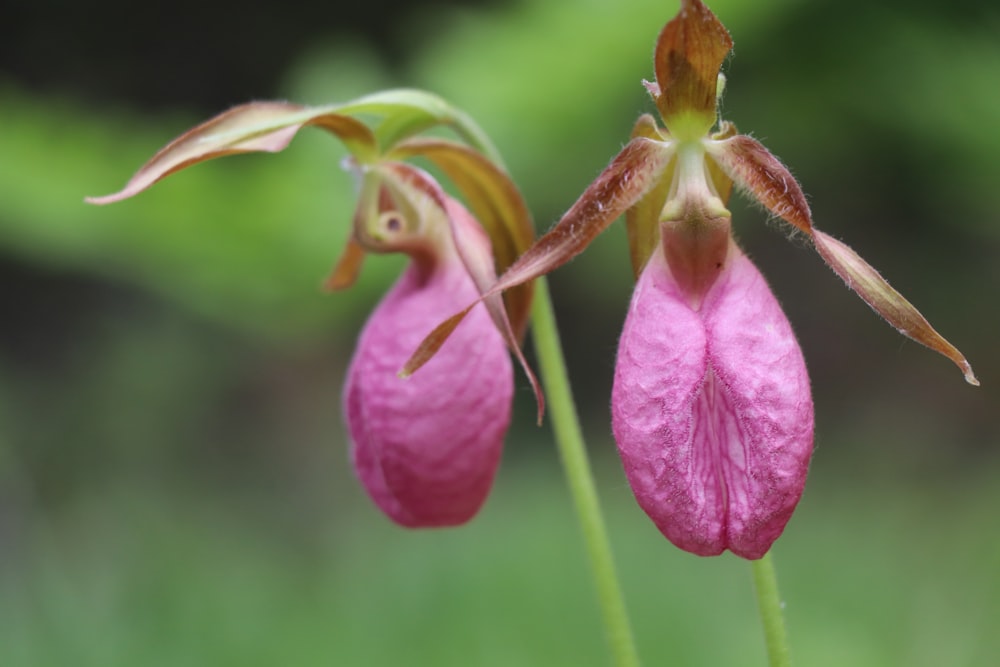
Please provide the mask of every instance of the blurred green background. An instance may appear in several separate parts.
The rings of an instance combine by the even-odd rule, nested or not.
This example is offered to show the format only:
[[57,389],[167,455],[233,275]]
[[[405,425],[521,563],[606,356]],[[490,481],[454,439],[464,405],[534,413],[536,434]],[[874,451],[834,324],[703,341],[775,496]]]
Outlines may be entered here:
[[[303,3],[255,8],[236,2],[175,2],[140,16],[129,3],[106,1],[93,5],[27,5],[11,10],[0,29],[0,666],[293,665],[599,665],[607,662],[594,593],[547,425],[535,428],[533,401],[522,377],[501,475],[486,509],[468,528],[417,533],[395,528],[373,509],[349,471],[339,401],[344,370],[362,320],[402,265],[397,258],[372,258],[352,292],[328,296],[318,289],[346,236],[352,196],[336,142],[309,130],[281,155],[242,157],[200,165],[125,203],[87,208],[81,197],[116,191],[153,151],[191,125],[237,102],[274,98],[324,104],[392,85],[428,87],[472,113],[500,147],[542,230],[552,223],[621,147],[638,113],[654,110],[639,82],[652,76],[651,51],[660,27],[677,11],[677,0]],[[1000,10],[986,0],[897,0],[848,6],[832,0],[717,0],[710,4],[735,37],[723,114],[790,164],[808,193],[818,226],[848,242],[885,274],[971,361],[984,386],[973,390],[947,361],[901,338],[849,292],[810,249],[750,205],[734,200],[735,231],[779,295],[804,347],[816,393],[817,447],[805,498],[775,549],[795,658],[800,665],[994,665],[1000,652],[1000,354],[996,349],[1000,276]],[[634,504],[614,452],[607,409],[615,346],[632,285],[623,229],[616,225],[577,260],[551,277],[556,304],[641,653],[648,665],[764,665],[765,657],[746,563],[731,556],[701,560],[670,547]]]

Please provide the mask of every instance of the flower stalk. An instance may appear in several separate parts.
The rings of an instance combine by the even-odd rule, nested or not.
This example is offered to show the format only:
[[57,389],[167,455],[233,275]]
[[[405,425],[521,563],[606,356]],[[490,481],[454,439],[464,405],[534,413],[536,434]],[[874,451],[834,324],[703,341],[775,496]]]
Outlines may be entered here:
[[770,667],[791,667],[791,654],[784,620],[783,607],[778,588],[776,573],[770,552],[763,557],[751,562],[755,591],[762,622]]
[[532,335],[557,447],[583,536],[597,592],[607,639],[615,667],[636,667],[640,664],[615,565],[611,546],[603,517],[569,380],[549,291],[545,278],[536,280],[532,317]]

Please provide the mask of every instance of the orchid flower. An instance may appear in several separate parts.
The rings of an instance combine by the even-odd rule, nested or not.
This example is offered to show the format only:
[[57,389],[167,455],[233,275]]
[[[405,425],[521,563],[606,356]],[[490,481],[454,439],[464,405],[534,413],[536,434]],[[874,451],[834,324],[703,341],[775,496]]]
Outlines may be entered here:
[[[629,142],[554,227],[522,255],[485,294],[485,299],[552,271],[579,254],[602,231],[624,213],[636,286],[619,346],[612,395],[613,430],[628,480],[639,504],[665,536],[682,549],[701,555],[716,555],[727,549],[747,559],[761,559],[783,530],[802,494],[813,445],[813,405],[804,360],[792,329],[762,276],[733,240],[728,202],[734,183],[774,214],[808,236],[819,254],[856,294],[902,333],[956,362],[970,384],[979,384],[964,356],[933,329],[923,316],[850,247],[815,228],[803,191],[785,166],[762,145],[717,116],[717,99],[723,80],[718,71],[733,45],[727,30],[700,0],[682,0],[680,12],[661,30],[654,53],[655,82],[643,82],[656,105],[665,127],[647,113],[638,119]],[[443,335],[468,313],[471,306],[446,320],[421,348],[425,354],[440,345]]]
[[[282,151],[301,128],[314,125],[339,137],[351,155],[344,163],[356,176],[360,190],[345,251],[325,284],[331,291],[353,285],[367,253],[403,252],[412,258],[408,268],[372,314],[361,334],[348,373],[343,403],[355,472],[378,507],[395,522],[410,527],[457,525],[472,519],[484,501],[493,482],[510,416],[513,384],[508,347],[526,370],[542,409],[541,392],[521,353],[533,288],[527,283],[503,296],[487,295],[440,353],[412,355],[418,344],[442,318],[481,295],[534,239],[530,216],[520,195],[500,165],[488,156],[496,153],[473,121],[435,96],[410,89],[377,93],[342,105],[309,107],[281,102],[256,102],[236,107],[184,133],[152,157],[118,193],[86,201],[104,205],[134,196],[169,174],[199,162],[235,153]],[[405,161],[416,156],[430,161],[454,183],[473,212],[443,190],[430,174]],[[465,142],[415,136],[438,124],[451,127]],[[372,128],[358,117],[381,119]],[[428,368],[412,376],[423,363]]]

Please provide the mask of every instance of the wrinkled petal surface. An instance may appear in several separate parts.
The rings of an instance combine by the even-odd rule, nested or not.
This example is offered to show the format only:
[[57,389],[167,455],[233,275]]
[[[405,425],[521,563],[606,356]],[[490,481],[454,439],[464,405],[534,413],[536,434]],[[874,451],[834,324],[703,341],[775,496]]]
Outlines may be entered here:
[[727,549],[750,560],[762,557],[782,532],[803,491],[813,440],[813,408],[804,360],[791,328],[760,272],[734,245],[718,278],[696,311],[682,292],[661,251],[652,255],[637,285],[619,347],[612,400],[613,428],[626,473],[638,502],[665,536],[680,548],[701,555],[716,555]]
[[361,335],[348,374],[345,396],[345,413],[352,444],[351,454],[355,471],[373,500],[394,522],[411,527],[461,525],[475,515],[489,493],[499,462],[504,435],[509,424],[513,388],[512,365],[503,339],[482,304],[476,307],[455,331],[447,343],[417,374],[403,380],[397,373],[423,338],[442,320],[480,295],[457,256],[440,261],[432,271],[413,263],[372,314]]

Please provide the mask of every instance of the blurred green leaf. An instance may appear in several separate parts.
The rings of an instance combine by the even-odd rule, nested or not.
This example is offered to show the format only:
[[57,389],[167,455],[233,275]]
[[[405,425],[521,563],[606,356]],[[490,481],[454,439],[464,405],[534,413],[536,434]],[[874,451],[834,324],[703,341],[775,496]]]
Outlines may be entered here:
[[[115,484],[55,520],[47,533],[32,533],[24,577],[0,576],[0,638],[6,667],[176,665],[415,665],[497,667],[601,664],[606,651],[576,527],[553,460],[526,468],[507,467],[484,513],[466,528],[446,531],[405,532],[384,521],[355,487],[342,500],[350,505],[331,509],[327,495],[320,516],[291,533],[274,517],[227,511],[225,493],[168,495],[154,489]],[[998,535],[984,530],[1000,497],[988,478],[958,487],[871,486],[845,489],[835,476],[821,475],[776,548],[796,660],[821,667],[883,667],[887,665],[970,667],[987,664],[1000,648],[993,621],[999,616]],[[625,487],[608,493],[608,514],[641,653],[648,664],[764,666],[766,659],[753,601],[748,563],[735,557],[697,558],[671,547],[636,506]],[[610,478],[601,487],[616,489]]]

